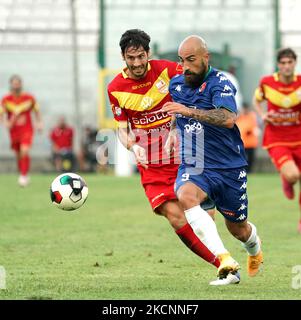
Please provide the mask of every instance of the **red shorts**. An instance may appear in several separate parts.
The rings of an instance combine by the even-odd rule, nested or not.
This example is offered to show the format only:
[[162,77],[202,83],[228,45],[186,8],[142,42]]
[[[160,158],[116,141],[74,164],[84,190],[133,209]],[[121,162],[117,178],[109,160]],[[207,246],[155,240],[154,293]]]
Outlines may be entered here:
[[294,161],[300,171],[301,169],[301,146],[290,147],[284,146],[277,146],[268,149],[269,154],[272,160],[272,161],[277,169],[280,170],[280,169],[284,163],[290,160]]
[[144,169],[143,167],[139,165],[137,166],[140,173],[141,178],[141,182],[145,190],[145,193],[148,199],[153,210],[156,211],[157,208],[165,202],[171,200],[177,199],[176,195],[174,191],[174,184],[177,176],[178,168],[178,164],[154,164],[152,165],[148,165],[148,169]]
[[32,144],[33,136],[33,132],[32,130],[28,131],[24,131],[21,133],[17,133],[11,134],[11,148],[14,150],[18,151],[20,150],[20,146],[23,145],[31,146]]

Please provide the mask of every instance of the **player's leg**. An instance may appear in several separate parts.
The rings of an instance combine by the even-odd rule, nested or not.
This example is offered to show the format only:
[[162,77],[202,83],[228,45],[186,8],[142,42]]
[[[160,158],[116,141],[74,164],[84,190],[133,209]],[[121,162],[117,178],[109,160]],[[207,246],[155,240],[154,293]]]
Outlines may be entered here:
[[246,220],[242,222],[235,222],[225,219],[226,225],[231,234],[241,242],[243,246],[246,250],[248,254],[247,265],[247,271],[250,276],[255,276],[259,272],[261,267],[263,263],[263,254],[261,248],[261,243],[260,239],[257,234],[256,226]]
[[288,199],[293,199],[294,197],[294,189],[293,187],[296,182],[300,180],[300,173],[298,168],[293,160],[288,160],[281,166],[280,170],[281,178],[282,178],[283,190],[285,194]]
[[293,156],[293,149],[288,147],[279,146],[268,149],[268,151],[272,161],[279,172],[281,177],[282,185],[283,192],[288,199],[294,199],[294,190],[293,185],[299,180],[300,176],[299,170],[295,163]]
[[200,240],[196,235],[191,227],[187,221],[183,209],[180,204],[177,200],[168,200],[160,205],[154,212],[161,214],[166,217],[171,225],[174,229],[176,233],[182,241],[189,249],[209,263],[212,264],[218,268],[220,266],[220,262],[216,255],[213,254]]
[[[298,146],[293,149],[293,158],[297,167],[299,171],[299,174],[301,171],[301,146]],[[299,218],[297,231],[301,234],[301,174],[300,173],[299,181],[300,188],[299,189],[299,212],[300,216]]]
[[28,185],[29,183],[29,177],[28,175],[30,167],[30,158],[29,153],[30,149],[30,145],[26,144],[21,144],[20,146],[19,159],[19,163],[20,173],[19,182],[20,186],[24,187]]
[[174,229],[181,240],[187,246],[196,254],[205,260],[217,267],[219,266],[219,261],[216,257],[200,240],[191,227],[187,222],[183,209],[177,200],[174,190],[174,184],[178,169],[178,165],[149,165],[147,170],[138,164],[138,169],[140,173],[142,185],[143,185],[144,189],[152,208],[155,213],[160,214],[166,217],[171,225]]
[[215,190],[217,196],[216,201],[216,205],[218,209],[223,215],[225,218],[226,225],[231,234],[241,242],[248,254],[248,275],[253,276],[257,274],[263,261],[263,257],[261,249],[261,243],[257,233],[256,227],[251,223],[247,222],[248,212],[247,181],[247,176],[245,168],[241,168],[237,169],[230,169],[219,174],[219,188]]
[[[230,255],[224,246],[217,231],[215,223],[209,215],[199,204],[204,202],[207,198],[207,193],[198,186],[205,182],[200,180],[203,178],[198,178],[195,176],[190,176],[186,173],[182,173],[183,168],[179,170],[177,181],[177,195],[180,202],[184,209],[185,215],[188,222],[191,226],[195,233],[211,252],[219,258],[221,264],[218,269],[218,273],[220,277],[225,277],[231,272],[233,272],[239,269],[239,265]],[[196,179],[199,181],[193,181]]]

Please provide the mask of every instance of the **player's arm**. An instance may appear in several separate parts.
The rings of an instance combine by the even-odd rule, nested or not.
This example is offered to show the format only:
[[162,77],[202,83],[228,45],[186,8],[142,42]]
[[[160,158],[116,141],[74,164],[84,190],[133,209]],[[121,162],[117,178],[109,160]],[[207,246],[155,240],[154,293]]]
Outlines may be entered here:
[[174,102],[168,102],[164,104],[164,105],[162,110],[172,115],[180,114],[186,117],[193,118],[199,121],[209,123],[209,124],[227,128],[233,128],[237,117],[236,113],[232,112],[225,108],[221,107],[215,109],[205,110],[199,109],[189,108],[182,104]]
[[4,125],[6,128],[10,129],[12,126],[15,119],[15,118],[13,115],[9,120],[6,111],[5,104],[3,100],[0,105],[0,124]]
[[118,126],[117,133],[118,137],[123,146],[134,153],[137,163],[140,163],[143,167],[147,168],[146,162],[147,164],[146,150],[140,146],[136,142],[136,137],[133,131],[131,130],[128,119],[128,116],[125,110],[119,106],[118,100],[113,96],[108,88],[108,94],[114,118],[117,123],[117,128]]
[[168,137],[164,146],[165,151],[168,155],[172,155],[175,151],[175,147],[177,143],[177,139],[176,120],[176,116],[173,114],[171,118],[171,122],[170,131]]
[[266,102],[264,98],[263,92],[261,88],[262,87],[258,87],[255,92],[253,98],[253,105],[255,110],[260,117],[264,123],[273,123],[273,121],[272,112],[267,112],[266,109]]
[[43,130],[43,123],[41,114],[39,105],[36,101],[34,97],[32,97],[32,104],[33,106],[32,110],[34,111],[36,123],[36,127],[39,133],[40,131],[40,134]]
[[118,137],[123,146],[134,153],[137,163],[141,164],[143,167],[147,169],[147,160],[146,151],[143,147],[139,146],[136,142],[136,137],[132,130],[131,129],[128,122],[122,121],[124,122],[119,122],[119,126],[117,130]]

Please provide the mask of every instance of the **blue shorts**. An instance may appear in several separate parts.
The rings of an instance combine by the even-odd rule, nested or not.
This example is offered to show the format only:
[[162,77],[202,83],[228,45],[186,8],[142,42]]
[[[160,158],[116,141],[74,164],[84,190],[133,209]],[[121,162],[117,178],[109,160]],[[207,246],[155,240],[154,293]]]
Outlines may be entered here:
[[245,167],[230,169],[204,169],[201,174],[191,174],[191,167],[180,165],[175,185],[175,192],[177,192],[179,188],[187,182],[190,182],[202,189],[215,204],[218,211],[222,213],[225,218],[233,222],[241,222],[247,219],[248,213],[247,206],[248,208],[247,187],[247,176]]

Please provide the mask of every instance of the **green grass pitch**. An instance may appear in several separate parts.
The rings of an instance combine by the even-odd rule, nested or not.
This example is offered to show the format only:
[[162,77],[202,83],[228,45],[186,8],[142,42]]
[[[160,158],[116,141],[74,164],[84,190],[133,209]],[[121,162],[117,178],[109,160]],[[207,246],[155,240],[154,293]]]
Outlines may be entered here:
[[301,264],[301,235],[297,234],[297,223],[299,216],[297,200],[288,202],[282,194],[279,178],[276,174],[265,175],[249,175],[248,189],[249,199],[249,218],[257,227],[262,239],[265,257],[264,272],[254,278],[249,278],[246,273],[246,254],[237,240],[230,236],[224,224],[222,215],[218,213],[216,220],[220,234],[226,246],[241,265],[241,284],[223,287],[210,287],[208,283],[215,279],[216,269],[198,258],[183,245],[165,219],[154,215],[151,210],[137,176],[129,178],[116,178],[111,176],[93,175],[83,175],[89,187],[89,197],[83,207],[73,213],[61,211],[50,202],[49,187],[54,175],[33,175],[31,185],[25,189],[20,189],[16,183],[17,177],[13,175],[0,175],[0,263],[6,270],[6,290],[0,290],[0,299],[198,299],[301,299],[301,288],[294,290],[292,283],[297,275],[292,272],[293,267]]

